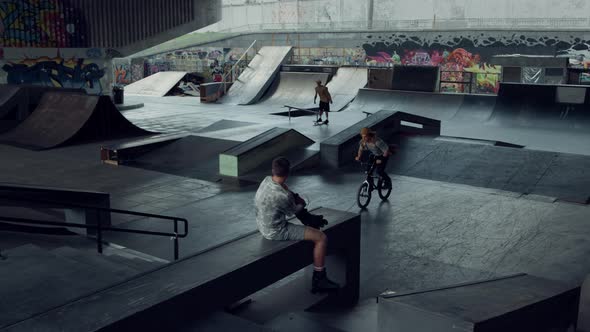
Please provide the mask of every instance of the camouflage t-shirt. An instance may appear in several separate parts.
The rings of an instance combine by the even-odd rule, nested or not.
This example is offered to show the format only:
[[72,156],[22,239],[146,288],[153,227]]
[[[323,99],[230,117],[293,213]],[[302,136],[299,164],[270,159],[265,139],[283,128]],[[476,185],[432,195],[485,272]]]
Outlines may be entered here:
[[257,225],[259,230],[266,239],[281,239],[281,233],[286,231],[287,216],[292,216],[302,208],[302,206],[298,206],[292,193],[284,188],[279,184],[273,181],[271,176],[267,176],[260,185],[255,196],[255,209]]
[[363,142],[361,139],[360,144],[360,146],[362,150],[369,150],[373,155],[377,156],[381,156],[387,151],[389,147],[388,146],[382,139],[377,137],[374,143]]

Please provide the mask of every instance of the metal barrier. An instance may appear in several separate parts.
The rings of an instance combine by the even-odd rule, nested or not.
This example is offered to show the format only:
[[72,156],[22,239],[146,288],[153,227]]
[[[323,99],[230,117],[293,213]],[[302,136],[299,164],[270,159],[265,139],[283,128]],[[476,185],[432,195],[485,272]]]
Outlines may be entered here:
[[[68,227],[77,228],[92,229],[96,230],[97,251],[102,254],[102,232],[107,231],[121,232],[139,234],[170,237],[174,242],[174,259],[178,261],[179,255],[179,247],[178,238],[185,238],[188,234],[188,221],[183,218],[145,213],[86,205],[65,203],[38,199],[29,199],[9,197],[0,197],[2,199],[8,201],[13,201],[39,203],[44,203],[67,208],[75,208],[92,210],[96,211],[96,216],[97,224],[95,225],[60,222],[0,216],[0,220],[17,223],[40,225]],[[174,232],[158,232],[135,229],[130,229],[107,226],[103,226],[101,222],[101,212],[116,213],[130,215],[146,217],[173,221]],[[178,222],[184,223],[184,230],[180,234],[178,230]]]

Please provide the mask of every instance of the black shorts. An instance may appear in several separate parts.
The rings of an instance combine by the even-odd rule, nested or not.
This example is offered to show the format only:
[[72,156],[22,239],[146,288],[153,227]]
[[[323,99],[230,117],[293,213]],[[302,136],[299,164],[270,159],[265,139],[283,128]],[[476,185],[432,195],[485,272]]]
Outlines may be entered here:
[[330,110],[330,106],[328,102],[319,101],[319,111],[329,112]]

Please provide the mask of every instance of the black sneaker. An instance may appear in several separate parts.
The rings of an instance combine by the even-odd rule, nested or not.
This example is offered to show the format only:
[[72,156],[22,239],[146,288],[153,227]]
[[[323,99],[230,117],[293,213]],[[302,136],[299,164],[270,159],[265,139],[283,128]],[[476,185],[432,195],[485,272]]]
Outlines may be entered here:
[[329,122],[329,121],[327,118],[324,122],[324,124],[328,124]]
[[327,275],[326,270],[320,271],[314,271],[312,279],[312,288],[311,292],[314,294],[317,293],[334,291],[340,288],[339,284],[328,279]]
[[323,120],[321,118],[315,121],[317,123],[322,123]]

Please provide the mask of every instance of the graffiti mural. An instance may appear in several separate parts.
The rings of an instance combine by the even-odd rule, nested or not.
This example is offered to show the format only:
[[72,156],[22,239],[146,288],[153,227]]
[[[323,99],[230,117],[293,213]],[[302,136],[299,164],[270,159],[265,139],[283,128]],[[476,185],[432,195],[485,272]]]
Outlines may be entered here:
[[[441,79],[445,81],[465,82],[469,79],[473,80],[475,92],[492,93],[497,91],[501,77],[501,68],[490,64],[491,56],[503,54],[520,54],[543,55],[574,58],[585,57],[590,57],[590,41],[585,40],[578,35],[565,32],[550,32],[518,33],[488,32],[466,32],[394,33],[375,35],[367,35],[363,47],[366,53],[366,64],[370,66],[391,66],[395,64],[429,65],[440,66],[442,73]],[[466,92],[466,84],[445,83],[440,87],[445,91]]]
[[131,76],[131,72],[130,65],[128,64],[118,64],[120,65],[115,65],[114,75],[115,83],[118,84],[128,84],[132,83]]
[[[232,67],[247,49],[241,48],[227,48],[206,47],[202,48],[191,48],[179,50],[165,54],[149,57],[146,62],[147,68],[147,76],[162,71],[184,71],[197,74],[208,82],[217,82],[222,81],[224,76],[230,72]],[[255,51],[251,50],[245,59],[252,59]]]
[[131,68],[130,66],[131,74],[131,81],[134,82],[138,81],[144,78],[145,76],[145,62],[144,64],[145,59],[143,58],[135,58],[131,59]]
[[80,9],[72,7],[65,0],[2,0],[0,4],[0,42],[6,47],[87,47],[87,36],[85,19]]
[[366,54],[362,48],[297,48],[294,53],[292,61],[295,64],[320,65],[364,65],[366,58]]
[[20,61],[7,63],[2,67],[3,71],[7,73],[6,81],[10,84],[29,84],[49,86],[69,88],[83,88],[90,94],[100,94],[104,91],[101,81],[105,74],[105,69],[95,63],[90,62],[83,58],[74,58],[64,59],[59,54],[55,57],[51,58],[45,56],[36,58],[26,58]]

